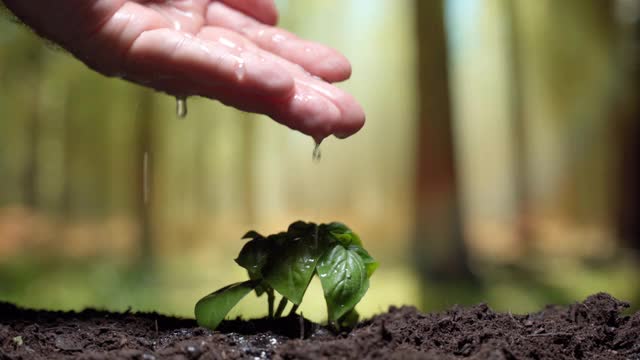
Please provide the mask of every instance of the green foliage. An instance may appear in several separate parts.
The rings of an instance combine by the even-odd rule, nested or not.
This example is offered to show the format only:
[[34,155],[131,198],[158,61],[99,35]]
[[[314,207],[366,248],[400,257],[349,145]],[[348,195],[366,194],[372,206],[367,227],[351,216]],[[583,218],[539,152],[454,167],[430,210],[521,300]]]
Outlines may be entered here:
[[337,322],[341,317],[354,308],[367,291],[369,286],[369,282],[366,273],[364,262],[357,252],[337,242],[320,260],[317,267],[317,272],[321,281],[328,310],[329,322]]
[[274,251],[270,257],[271,263],[267,272],[264,277],[264,281],[271,287],[296,305],[300,305],[305,292],[314,274],[319,259],[326,249],[315,237],[305,236],[299,239],[285,242],[284,244],[272,248]]
[[[250,280],[225,287],[203,298],[196,305],[195,314],[199,325],[215,329],[228,313],[245,295],[254,290],[258,297],[267,292],[269,316],[280,317],[288,301],[294,303],[294,312],[301,303],[314,274],[320,278],[327,306],[329,323],[336,328],[354,326],[357,322],[359,316],[355,307],[369,289],[369,279],[379,265],[363,247],[359,236],[345,225],[337,222],[319,225],[297,221],[290,225],[287,231],[265,237],[254,231],[249,231],[242,239],[250,239],[243,247],[235,260],[237,264],[246,269]],[[282,297],[274,316],[274,304],[275,292],[279,293]]]
[[216,328],[230,310],[245,296],[256,287],[256,282],[250,280],[245,282],[232,284],[220,289],[215,292],[208,295],[198,301],[195,307],[195,314],[197,322],[201,326],[212,328]]

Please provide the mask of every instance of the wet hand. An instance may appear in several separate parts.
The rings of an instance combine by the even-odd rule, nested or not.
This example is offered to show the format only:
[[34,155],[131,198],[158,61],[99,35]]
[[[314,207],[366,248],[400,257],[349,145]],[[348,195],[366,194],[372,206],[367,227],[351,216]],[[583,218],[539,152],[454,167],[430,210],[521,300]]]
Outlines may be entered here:
[[331,84],[348,78],[352,72],[349,62],[338,52],[323,45],[301,39],[292,34],[274,26],[277,20],[277,11],[272,0],[139,0],[135,1],[119,0],[5,0],[6,4],[26,23],[43,35],[60,44],[92,68],[106,75],[120,77],[177,96],[199,95],[214,99],[242,110],[266,114],[284,125],[319,139],[334,134],[340,137],[346,137],[358,131],[364,123],[364,112],[353,97]]

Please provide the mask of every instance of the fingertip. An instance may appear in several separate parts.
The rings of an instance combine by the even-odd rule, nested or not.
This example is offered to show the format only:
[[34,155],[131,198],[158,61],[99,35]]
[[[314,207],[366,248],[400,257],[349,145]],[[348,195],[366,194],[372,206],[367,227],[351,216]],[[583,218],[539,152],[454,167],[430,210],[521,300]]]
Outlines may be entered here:
[[364,116],[355,122],[345,123],[340,126],[335,128],[333,134],[336,138],[341,139],[345,139],[353,135],[362,129],[366,121]]
[[316,139],[323,139],[331,135],[334,127],[341,119],[341,111],[332,101],[314,92],[303,86],[297,86],[295,93],[291,98],[277,106],[277,112],[268,114],[279,122],[294,130],[299,131]]
[[263,23],[267,25],[273,26],[278,23],[278,13],[276,5],[274,0],[257,0],[257,9],[253,12],[256,19]]
[[341,108],[342,116],[339,122],[335,123],[332,131],[333,135],[338,138],[343,139],[353,135],[363,128],[366,121],[366,116],[362,108],[355,100],[350,98],[347,106],[342,106]]
[[[330,101],[320,96],[319,96],[313,100],[316,105],[310,109],[309,114],[303,118],[297,126],[298,130],[313,137],[317,141],[319,139],[323,139],[331,135],[335,124],[340,121],[341,111]],[[301,100],[306,102],[308,100]]]
[[322,78],[328,82],[337,82],[344,81],[350,78],[352,73],[352,66],[348,59],[339,53],[333,53],[326,60],[319,63],[318,68],[314,70]]
[[279,15],[275,2],[272,0],[266,0],[267,4],[265,6],[265,11],[263,17],[264,17],[263,22],[267,25],[273,26],[277,25],[277,24],[279,20]]

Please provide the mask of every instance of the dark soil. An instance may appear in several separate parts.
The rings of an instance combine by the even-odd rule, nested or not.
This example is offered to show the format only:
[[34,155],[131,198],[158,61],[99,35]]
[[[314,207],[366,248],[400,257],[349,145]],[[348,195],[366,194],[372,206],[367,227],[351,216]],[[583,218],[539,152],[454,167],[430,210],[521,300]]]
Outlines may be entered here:
[[630,316],[620,314],[628,305],[605,294],[597,294],[580,303],[565,307],[548,307],[537,313],[522,315],[495,312],[483,304],[468,308],[455,307],[443,313],[424,314],[411,307],[391,307],[388,312],[361,323],[350,333],[334,334],[319,325],[293,317],[278,320],[226,321],[217,332],[199,328],[193,320],[178,319],[155,314],[112,313],[92,310],[75,313],[49,312],[20,309],[10,304],[0,303],[0,359],[55,359],[64,358],[99,359],[321,359],[456,359],[460,358],[481,359],[640,359],[640,312]]

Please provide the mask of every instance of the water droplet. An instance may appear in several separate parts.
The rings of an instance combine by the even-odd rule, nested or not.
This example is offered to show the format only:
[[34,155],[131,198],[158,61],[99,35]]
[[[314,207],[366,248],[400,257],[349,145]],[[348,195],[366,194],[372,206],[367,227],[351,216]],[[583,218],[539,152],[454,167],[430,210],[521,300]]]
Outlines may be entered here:
[[186,117],[188,112],[187,105],[187,100],[185,96],[180,96],[176,97],[176,111],[177,117],[182,119]]
[[222,45],[235,49],[237,46],[238,45],[231,40],[224,37],[220,37],[218,40]]
[[145,152],[143,156],[143,198],[144,204],[147,204],[149,200],[149,159],[148,152]]
[[245,68],[245,64],[243,59],[240,59],[237,63],[235,67],[235,73],[237,80],[241,81],[244,79],[246,70]]
[[347,277],[347,279],[351,279],[352,278],[351,274],[348,274]]
[[316,143],[312,154],[312,160],[317,163],[321,160],[322,156],[322,155],[320,147],[320,143]]
[[275,34],[274,34],[271,39],[273,43],[278,43],[282,42],[286,40],[286,37],[283,35],[279,33]]

